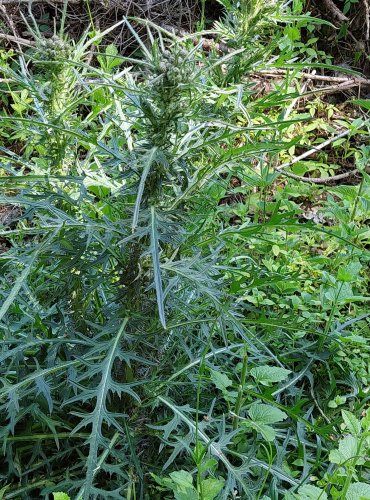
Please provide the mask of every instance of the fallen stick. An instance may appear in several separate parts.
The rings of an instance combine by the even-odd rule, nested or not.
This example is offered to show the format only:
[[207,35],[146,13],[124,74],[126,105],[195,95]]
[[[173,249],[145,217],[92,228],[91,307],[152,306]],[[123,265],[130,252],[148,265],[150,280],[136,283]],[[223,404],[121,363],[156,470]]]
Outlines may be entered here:
[[[340,77],[323,75],[313,74],[302,72],[297,74],[297,77],[313,80],[326,82],[337,83],[349,83],[370,85],[370,80],[363,77],[352,77],[354,78],[346,77]],[[280,75],[282,76],[286,75],[287,71],[285,70],[261,70],[253,74],[256,76],[262,76],[266,77],[275,78]]]
[[349,21],[348,17],[344,15],[342,11],[334,4],[333,0],[322,0],[322,2],[327,10],[331,13],[333,18],[339,20],[337,21],[345,22]]
[[335,141],[350,134],[350,130],[346,130],[335,136],[328,139],[322,143],[316,146],[302,154],[298,156],[289,162],[283,164],[274,168],[277,171],[281,171],[308,157],[315,153],[315,152],[319,151],[323,149],[330,144]]
[[307,183],[327,185],[328,184],[354,176],[358,171],[354,169],[347,172],[330,177],[326,178],[316,177],[305,177],[294,174],[290,172],[280,171],[279,173],[287,177],[303,182]]
[[18,44],[30,47],[34,47],[36,45],[35,42],[30,41],[19,37],[2,33],[0,33],[0,40],[3,39],[8,40],[6,41],[14,42]]
[[[8,5],[23,4],[30,3],[30,0],[0,0],[0,5]],[[32,0],[32,3],[47,3],[52,5],[53,4],[59,4],[64,3],[64,0]],[[71,3],[82,3],[83,0],[68,0],[70,4]]]

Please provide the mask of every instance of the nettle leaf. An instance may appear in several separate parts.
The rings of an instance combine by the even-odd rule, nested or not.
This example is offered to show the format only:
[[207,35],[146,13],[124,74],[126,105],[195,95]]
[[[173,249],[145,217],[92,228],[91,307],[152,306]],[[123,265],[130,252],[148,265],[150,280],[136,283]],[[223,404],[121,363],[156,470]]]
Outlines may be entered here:
[[263,365],[258,367],[253,368],[250,372],[253,378],[259,383],[263,385],[268,386],[274,383],[280,382],[285,380],[292,371],[284,368],[278,367],[272,367],[267,365]]
[[171,472],[170,477],[172,481],[171,489],[173,489],[174,496],[176,500],[197,500],[197,493],[193,485],[193,480],[192,475],[188,472],[183,470]]
[[325,491],[313,485],[305,485],[301,487],[300,487],[298,491],[298,495],[296,495],[296,498],[302,500],[326,500],[328,499],[327,495]]
[[208,478],[202,481],[202,486],[203,496],[204,500],[214,500],[224,487],[225,480],[223,479],[212,478]]
[[274,441],[276,435],[275,430],[268,424],[273,424],[284,420],[287,418],[287,414],[279,409],[273,406],[259,403],[255,403],[250,406],[248,413],[250,420],[245,421],[242,423],[246,426],[254,429],[262,435],[264,439],[270,442]]
[[340,465],[356,457],[356,463],[359,465],[365,464],[365,460],[359,456],[364,449],[359,450],[359,442],[357,438],[351,435],[349,435],[340,440],[337,450],[331,450],[329,454],[329,458],[330,462],[336,464]]
[[70,496],[67,494],[63,492],[53,492],[53,499],[56,500],[70,500]]
[[338,280],[344,282],[355,282],[357,279],[362,267],[361,263],[358,261],[353,261],[348,264],[348,265],[340,267],[338,270],[337,277]]
[[354,483],[350,485],[347,491],[346,498],[346,500],[370,500],[370,485],[366,483],[360,482],[356,483]]
[[279,409],[273,406],[259,403],[253,403],[248,411],[250,418],[254,421],[266,424],[271,424],[283,421],[287,418],[287,414]]
[[224,374],[214,370],[210,369],[210,377],[212,381],[217,388],[223,392],[225,392],[229,386],[230,387],[232,385],[232,381]]
[[361,434],[361,424],[359,420],[350,412],[345,410],[342,410],[342,417],[347,428],[349,432],[355,436],[357,436]]

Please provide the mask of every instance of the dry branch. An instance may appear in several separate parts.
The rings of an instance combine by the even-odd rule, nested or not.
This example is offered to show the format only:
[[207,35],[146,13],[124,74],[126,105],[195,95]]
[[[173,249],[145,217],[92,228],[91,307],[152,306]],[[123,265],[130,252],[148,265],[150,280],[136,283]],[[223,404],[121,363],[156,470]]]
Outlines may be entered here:
[[335,136],[328,139],[322,143],[316,146],[302,154],[298,156],[289,162],[282,164],[274,169],[278,171],[281,171],[308,157],[319,151],[323,149],[330,144],[341,138],[345,137],[350,134],[350,130],[346,130]]
[[325,7],[331,14],[333,18],[341,22],[345,22],[349,21],[348,17],[344,15],[342,11],[334,4],[333,0],[322,0],[322,2]]
[[315,184],[320,184],[325,185],[352,177],[358,172],[356,169],[354,169],[341,174],[326,178],[316,177],[305,177],[294,174],[290,172],[279,172],[283,175],[290,178],[303,182]]
[[3,39],[8,41],[11,42],[30,47],[34,47],[35,46],[35,42],[30,41],[20,37],[2,33],[0,33],[0,40]]
[[[348,77],[343,77],[323,75],[300,72],[296,76],[305,79],[334,83],[350,83],[358,85],[361,84],[370,85],[370,79],[365,78],[360,76]],[[277,69],[275,70],[261,70],[253,74],[256,76],[261,76],[271,78],[275,78],[279,76],[285,76],[287,73],[287,71],[282,69],[282,70]]]

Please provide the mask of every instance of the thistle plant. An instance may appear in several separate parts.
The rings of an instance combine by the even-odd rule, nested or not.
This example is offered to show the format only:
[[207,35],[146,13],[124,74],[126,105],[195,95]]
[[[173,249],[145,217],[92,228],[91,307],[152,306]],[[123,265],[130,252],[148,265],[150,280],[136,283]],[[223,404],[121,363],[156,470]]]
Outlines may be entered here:
[[[145,44],[127,19],[122,21],[137,43],[135,54],[120,57],[112,45],[96,55],[100,67],[90,67],[85,61],[86,50],[105,35],[97,34],[74,45],[59,37],[42,45],[43,61],[37,51],[32,54],[39,87],[25,73],[22,65],[11,73],[17,89],[27,85],[34,100],[22,116],[2,116],[4,130],[14,126],[36,136],[23,156],[12,151],[12,139],[1,149],[0,166],[5,172],[0,203],[23,207],[18,223],[0,231],[12,248],[0,255],[1,415],[0,438],[5,456],[0,467],[1,486],[9,498],[50,498],[54,491],[66,492],[72,498],[162,498],[170,491],[178,498],[210,499],[279,497],[289,488],[295,493],[309,477],[315,461],[315,440],[327,440],[333,429],[316,423],[310,398],[298,399],[305,386],[311,384],[324,354],[316,351],[320,317],[314,299],[315,329],[306,326],[298,310],[280,318],[278,307],[288,309],[286,295],[281,293],[277,305],[272,301],[280,287],[288,293],[298,279],[291,261],[279,266],[273,259],[300,238],[305,239],[314,226],[298,221],[291,204],[259,199],[254,213],[249,213],[255,186],[264,188],[264,196],[278,175],[268,168],[294,141],[277,141],[289,124],[272,108],[284,106],[289,97],[252,101],[237,84],[220,86],[220,70],[233,73],[239,52],[215,60],[188,41],[137,19],[148,29]],[[245,221],[239,226],[232,224],[222,200],[234,175],[240,179]],[[301,458],[302,470],[291,473],[284,459],[287,455]],[[259,179],[254,165],[261,165],[264,177]],[[258,245],[263,246],[263,256],[258,260]],[[342,234],[340,244],[350,244]],[[302,287],[310,285],[304,276]],[[337,310],[330,324],[335,325]]]

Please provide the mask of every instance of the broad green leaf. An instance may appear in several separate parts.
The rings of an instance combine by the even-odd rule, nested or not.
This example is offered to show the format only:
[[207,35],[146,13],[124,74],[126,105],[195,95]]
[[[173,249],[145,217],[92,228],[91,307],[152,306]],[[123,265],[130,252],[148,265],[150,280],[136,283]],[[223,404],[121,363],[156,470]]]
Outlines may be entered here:
[[225,479],[210,478],[208,478],[202,481],[202,489],[204,497],[204,500],[214,500],[221,491],[225,483]]
[[349,432],[355,436],[359,436],[361,433],[361,424],[359,420],[350,412],[346,410],[342,410],[342,417],[347,428]]
[[246,427],[251,428],[255,430],[260,433],[265,440],[269,442],[273,442],[276,436],[276,434],[275,430],[271,426],[257,422],[250,421],[246,421],[242,424]]
[[255,380],[263,385],[268,386],[274,383],[280,382],[285,380],[291,372],[291,371],[284,368],[278,367],[272,367],[267,365],[263,365],[258,367],[252,368],[250,372],[252,376]]
[[339,441],[338,449],[331,450],[329,454],[329,458],[330,462],[339,465],[344,463],[356,457],[356,463],[360,465],[364,463],[364,459],[359,456],[363,450],[358,450],[359,442],[357,438],[349,434]]
[[230,387],[232,385],[232,381],[224,374],[217,371],[211,369],[210,372],[210,376],[212,381],[217,388],[223,392],[225,392],[229,386]]
[[357,482],[359,483],[354,483],[350,485],[347,491],[346,498],[346,500],[370,500],[370,484],[361,482]]
[[262,404],[258,403],[254,403],[247,412],[251,420],[244,421],[243,424],[247,427],[253,428],[262,435],[264,439],[270,442],[274,441],[276,434],[273,428],[269,424],[280,422],[287,418],[287,414],[275,407],[270,405]]
[[63,492],[53,492],[53,496],[54,500],[70,500],[70,496],[67,494]]
[[178,471],[177,471],[170,473],[170,475],[171,479],[178,485],[184,488],[192,488],[193,486],[193,480],[192,476],[189,472],[182,470]]
[[249,416],[253,422],[258,422],[264,424],[271,424],[283,421],[287,418],[287,414],[279,409],[271,405],[264,404],[258,403],[253,403],[248,411]]
[[353,282],[357,280],[359,272],[360,272],[362,267],[359,261],[353,261],[346,266],[340,267],[337,274],[337,278],[339,281],[346,282]]
[[166,479],[164,482],[168,488],[172,489],[176,500],[197,500],[197,493],[193,485],[193,480],[192,476],[189,472],[182,470],[170,473],[170,477],[172,481]]
[[308,485],[308,484],[299,488],[297,497],[301,500],[326,500],[328,499],[327,495],[325,491],[313,485]]

